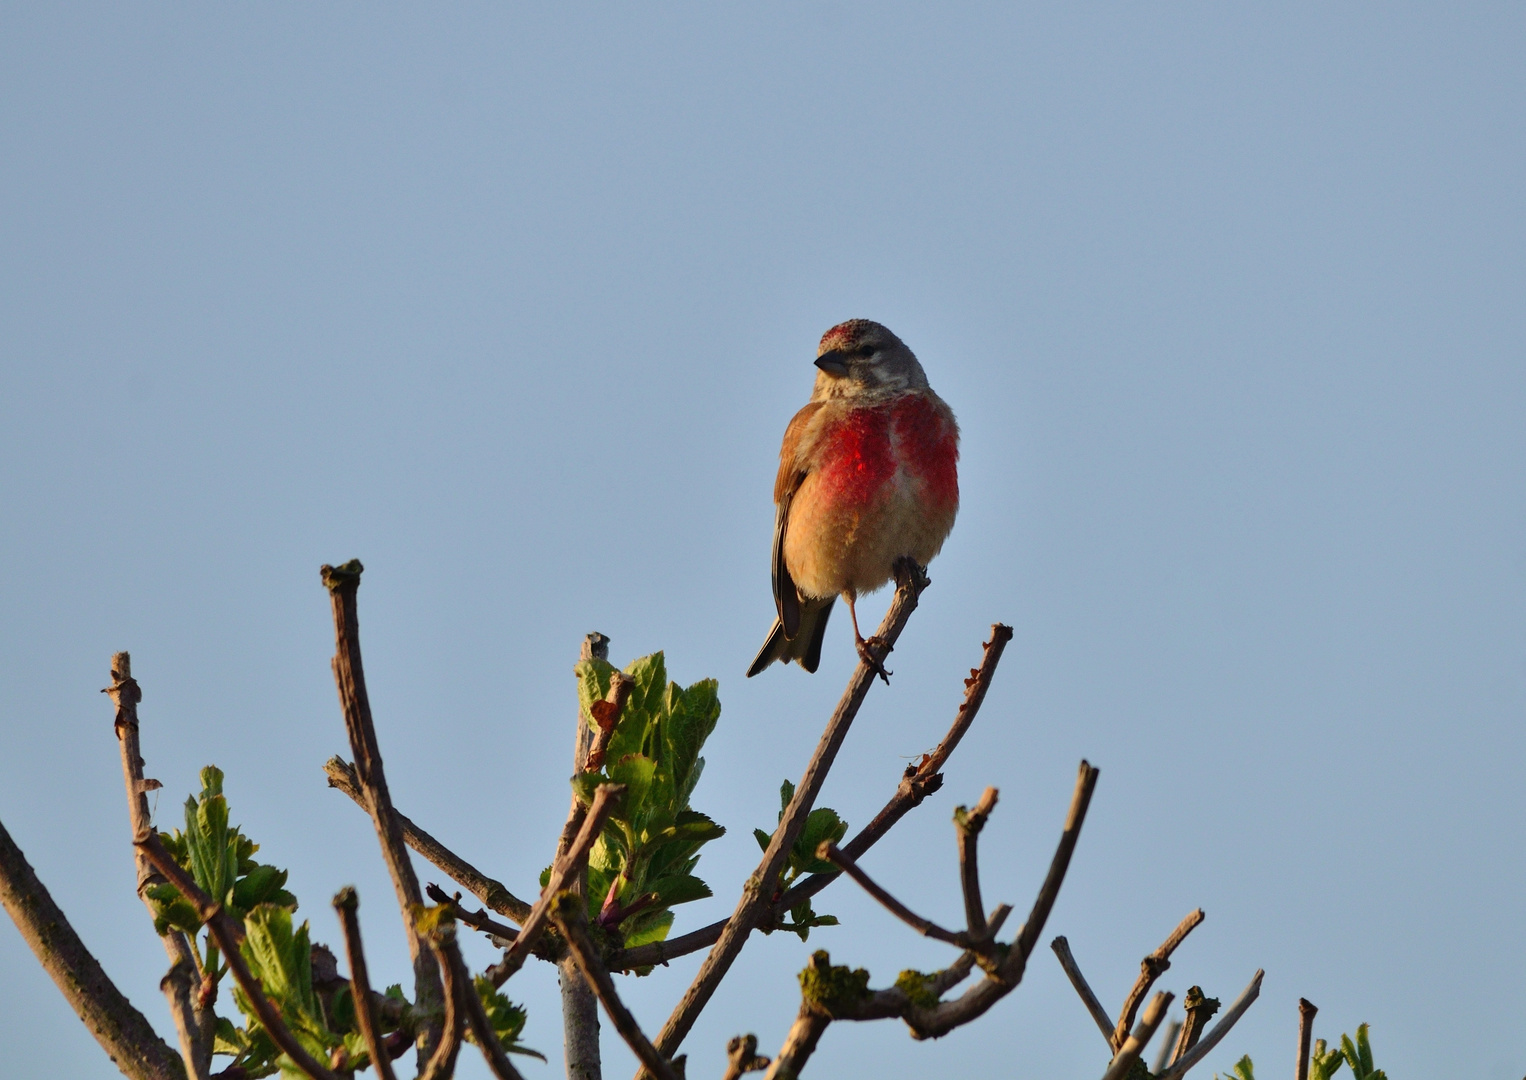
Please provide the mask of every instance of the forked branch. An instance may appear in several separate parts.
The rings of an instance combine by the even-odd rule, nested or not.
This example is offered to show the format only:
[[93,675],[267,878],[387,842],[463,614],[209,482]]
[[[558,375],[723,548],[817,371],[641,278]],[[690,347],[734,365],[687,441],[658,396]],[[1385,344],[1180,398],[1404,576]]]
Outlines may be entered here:
[[1123,1042],[1111,1065],[1104,1075],[1102,1080],[1123,1080],[1131,1074],[1135,1064],[1152,1038],[1157,1028],[1165,1016],[1173,996],[1168,992],[1158,992],[1151,1001],[1139,1023]]
[[1170,967],[1170,956],[1192,930],[1204,920],[1204,911],[1200,908],[1188,914],[1158,948],[1142,960],[1140,974],[1125,1000],[1113,1033],[1113,1045],[1121,1046],[1133,1024],[1136,1011],[1156,979]]
[[1160,1075],[1156,1080],[1180,1080],[1189,1070],[1202,1061],[1217,1043],[1223,1038],[1258,997],[1264,972],[1259,968],[1246,988],[1220,1020],[1201,1041]]

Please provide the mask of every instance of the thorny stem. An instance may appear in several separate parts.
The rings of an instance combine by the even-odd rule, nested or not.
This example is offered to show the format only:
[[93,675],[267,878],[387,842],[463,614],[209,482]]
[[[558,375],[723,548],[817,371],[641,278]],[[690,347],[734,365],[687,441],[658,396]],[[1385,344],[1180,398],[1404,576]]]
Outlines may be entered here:
[[415,978],[415,1002],[426,1018],[419,1052],[421,1060],[432,1052],[440,1037],[439,1026],[430,1016],[444,992],[434,951],[425,948],[420,938],[416,912],[422,909],[423,896],[407,850],[397,813],[392,805],[366,688],[359,636],[357,594],[363,568],[358,559],[337,567],[323,565],[320,575],[330,595],[337,647],[332,666],[357,777],[395,889],[407,935]]
[[[113,654],[111,665],[111,686],[102,690],[115,704],[114,730],[119,741],[127,799],[131,835],[135,836],[152,825],[146,793],[161,786],[158,781],[145,779],[137,707],[142,697],[141,687],[132,676],[130,654],[124,651]],[[170,1005],[177,1030],[185,1033],[182,1048],[187,1075],[193,1080],[206,1080],[210,1070],[215,1020],[212,1008],[213,997],[209,996],[203,1004],[195,993],[170,998]],[[179,930],[169,929],[160,938],[173,967],[182,966],[191,971],[199,970],[195,951],[186,935]],[[141,854],[135,851],[138,895],[152,916],[154,911],[146,890],[164,880]]]

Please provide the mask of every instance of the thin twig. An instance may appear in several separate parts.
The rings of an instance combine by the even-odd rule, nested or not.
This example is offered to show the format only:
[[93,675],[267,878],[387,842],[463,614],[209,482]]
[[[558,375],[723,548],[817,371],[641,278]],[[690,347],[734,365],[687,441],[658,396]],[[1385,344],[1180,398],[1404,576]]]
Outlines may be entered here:
[[1051,942],[1051,947],[1074,988],[1107,1042],[1111,1052],[1116,1053],[1119,1045],[1114,1043],[1114,1024],[1090,987],[1073,956],[1065,936],[1058,936]]
[[1170,967],[1170,956],[1192,930],[1205,919],[1204,911],[1200,908],[1186,915],[1169,936],[1157,949],[1142,960],[1140,974],[1122,1006],[1113,1036],[1114,1045],[1121,1045],[1134,1021],[1135,1014],[1155,980]]
[[[738,906],[656,1040],[657,1049],[666,1057],[673,1056],[765,912],[769,910],[780,872],[811,810],[840,747],[876,675],[874,667],[860,660],[772,837],[762,860],[744,887]],[[883,643],[881,658],[893,647],[928,583],[924,570],[904,559],[897,564],[897,592],[874,637]]]
[[756,1054],[758,1040],[755,1034],[733,1037],[727,1044],[728,1065],[722,1080],[739,1080],[746,1072],[765,1070],[770,1064],[770,1058]]
[[969,935],[954,933],[913,912],[868,876],[861,868],[830,841],[822,841],[815,854],[817,858],[830,862],[846,873],[874,898],[899,919],[911,926],[924,936],[962,947],[969,947],[973,945]]
[[1100,771],[1083,759],[1079,766],[1077,780],[1061,839],[1052,860],[1050,868],[1027,920],[1013,945],[1001,973],[1009,981],[1015,983],[1019,980],[1057,897],[1073,854]]
[[814,1008],[810,1002],[803,1002],[784,1043],[765,1074],[764,1080],[796,1080],[819,1043],[821,1036],[834,1018]]
[[625,793],[625,785],[601,784],[597,788],[580,830],[569,847],[552,866],[548,882],[523,924],[519,934],[500,962],[487,970],[486,974],[496,988],[520,969],[545,927],[551,905],[570,877],[574,877],[583,866],[608,817]]
[[375,1010],[358,920],[358,897],[354,887],[345,887],[334,897],[333,905],[340,919],[350,971],[351,996],[358,1025],[379,1080],[397,1080],[390,1059],[383,1048],[383,1037]]
[[[444,992],[434,951],[423,947],[417,924],[417,912],[423,909],[423,897],[390,796],[366,688],[359,637],[357,595],[363,568],[358,559],[336,567],[323,565],[320,577],[330,594],[337,647],[332,666],[359,784],[379,840],[384,861],[392,878],[407,935],[415,980],[415,1002],[427,1018]],[[425,1021],[421,1057],[431,1052],[439,1038],[438,1026],[430,1019]]]
[[582,766],[582,771],[596,771],[603,766],[606,753],[626,703],[635,686],[634,677],[615,670],[611,676],[610,688],[605,699],[595,705],[595,721],[599,726]]
[[475,912],[469,911],[459,903],[462,895],[458,892],[453,895],[445,892],[438,884],[430,883],[425,886],[425,895],[437,904],[449,906],[456,920],[478,931],[489,934],[504,941],[513,941],[519,934],[518,928],[512,927],[491,918],[481,909]]
[[1299,998],[1299,1043],[1296,1076],[1296,1080],[1308,1080],[1313,1021],[1318,1011],[1316,1006],[1304,998]]
[[186,1080],[181,1058],[155,1031],[151,1024],[118,989],[80,938],[5,828],[0,822],[0,901],[38,960],[83,1023],[120,1070],[133,1080]]
[[195,909],[223,953],[226,963],[276,1046],[313,1080],[339,1080],[336,1075],[312,1057],[296,1039],[248,966],[239,947],[243,932],[242,926],[198,886],[194,880],[173,858],[155,831],[150,828],[135,838],[137,847]]
[[[983,644],[983,661],[965,681],[966,692],[949,732],[931,754],[905,768],[894,795],[865,827],[840,847],[853,859],[861,859],[903,816],[941,788],[943,777],[940,771],[977,716],[1006,644],[1014,634],[1009,626],[993,624],[991,640]],[[616,952],[609,960],[610,968],[624,971],[663,963],[714,945],[730,921],[723,919],[681,936]],[[800,903],[817,895],[840,876],[838,870],[809,875],[794,885],[761,915],[757,926],[771,926]]]
[[[146,792],[161,787],[157,780],[145,779],[137,708],[142,696],[141,688],[132,676],[130,654],[124,651],[113,654],[111,664],[111,685],[101,691],[108,694],[116,707],[113,726],[119,741],[127,799],[131,837],[152,826]],[[201,1003],[197,994],[171,998],[170,1003],[177,1029],[186,1031],[191,1038],[192,1053],[185,1063],[191,1080],[205,1080],[210,1070],[215,1020],[212,1008],[213,996]],[[177,964],[193,972],[198,968],[196,956],[187,935],[176,929],[168,929],[160,937],[173,969]],[[147,892],[149,888],[164,881],[141,854],[135,850],[136,891],[152,916],[156,913]],[[187,1008],[190,1012],[175,1012]]]
[[962,806],[956,808],[954,816],[957,837],[961,882],[966,914],[968,936],[972,940],[979,940],[987,936],[979,877],[977,850],[978,837],[996,804],[999,791],[993,787],[987,787],[973,810],[968,810]]
[[[394,807],[394,812],[407,845],[476,897],[489,909],[516,922],[522,922],[532,905],[514,895],[500,882],[487,876],[452,851]],[[353,765],[338,757],[332,757],[324,766],[329,786],[343,792],[365,810],[365,805],[359,781]]]
[[584,899],[576,893],[566,891],[558,894],[551,908],[551,916],[566,940],[569,951],[583,976],[599,999],[615,1027],[632,1051],[647,1069],[660,1080],[680,1080],[671,1062],[655,1048],[640,1029],[639,1024],[620,999],[611,977],[588,934]]
[[1264,971],[1258,969],[1249,984],[1211,1031],[1188,1052],[1159,1076],[1156,1080],[1178,1080],[1202,1060],[1228,1032],[1256,999],[1259,994]]
[[1103,1076],[1103,1080],[1123,1080],[1132,1072],[1134,1064],[1138,1060],[1165,1016],[1173,997],[1171,993],[1162,991],[1157,993],[1145,1010],[1138,1025],[1124,1041],[1109,1068]]
[[1207,1027],[1208,1022],[1221,1006],[1217,998],[1206,998],[1199,985],[1190,987],[1183,1000],[1185,1016],[1175,1047],[1168,1064],[1173,1064],[1184,1057],[1196,1044]]

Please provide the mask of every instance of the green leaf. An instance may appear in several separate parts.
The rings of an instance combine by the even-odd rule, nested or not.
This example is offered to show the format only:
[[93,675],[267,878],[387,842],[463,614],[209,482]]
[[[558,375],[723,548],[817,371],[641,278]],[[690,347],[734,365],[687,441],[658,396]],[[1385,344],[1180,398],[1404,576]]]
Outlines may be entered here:
[[760,829],[754,829],[753,834],[761,849],[766,852],[772,838],[770,834],[766,833]]
[[583,719],[591,726],[597,728],[592,713],[593,703],[606,699],[614,669],[607,661],[595,659],[581,660],[575,667],[574,672],[578,682],[579,702]]
[[[483,1005],[491,1028],[507,1052],[536,1057],[543,1062],[547,1060],[540,1052],[520,1045],[518,1041],[527,1020],[527,1015],[523,1007],[515,1005],[493,987],[491,981],[481,975],[474,979],[475,989]],[[468,1039],[476,1040],[468,1035]]]
[[848,826],[831,808],[819,807],[810,812],[801,833],[793,847],[791,863],[797,875],[809,873],[833,873],[837,869],[830,862],[816,858],[816,852],[823,841],[839,842],[846,833]]
[[710,897],[712,892],[708,885],[697,877],[685,874],[660,878],[647,883],[645,891],[655,893],[662,906],[669,907]]
[[263,902],[280,903],[279,897],[291,897],[283,888],[288,876],[287,871],[268,865],[254,864],[251,870],[233,886],[234,907],[240,912],[246,912]]
[[619,820],[632,822],[639,821],[643,814],[648,793],[656,773],[656,763],[650,758],[640,755],[628,755],[609,767],[609,777],[612,782],[626,785],[627,790],[619,807],[612,816]]

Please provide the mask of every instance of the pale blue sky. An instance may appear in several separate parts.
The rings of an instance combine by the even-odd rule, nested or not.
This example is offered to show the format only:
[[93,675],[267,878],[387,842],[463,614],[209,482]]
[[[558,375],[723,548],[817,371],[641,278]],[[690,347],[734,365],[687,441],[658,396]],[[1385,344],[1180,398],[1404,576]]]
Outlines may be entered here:
[[[725,708],[694,803],[732,830],[699,865],[719,896],[680,914],[678,933],[728,912],[785,777],[796,778],[850,666],[847,620],[833,626],[821,672],[740,677],[771,620],[767,567],[776,443],[809,388],[816,337],[848,316],[883,320],[911,345],[964,427],[963,510],[919,611],[857,724],[823,800],[860,825],[946,727],[991,621],[1018,630],[978,725],[950,765],[947,785],[866,860],[871,872],[930,917],[959,921],[951,810],[994,783],[1003,799],[985,841],[986,897],[1026,908],[1044,872],[1081,756],[1103,768],[1091,815],[1054,918],[1109,1007],[1121,999],[1142,957],[1195,905],[1209,913],[1161,984],[1231,999],[1264,966],[1264,995],[1200,1075],[1250,1053],[1271,1078],[1291,1070],[1300,994],[1322,1006],[1316,1033],[1333,1039],[1365,1020],[1391,1077],[1525,1074],[1526,481],[1525,12],[1519,5],[820,6],[7,5],[0,27],[0,816],[118,983],[165,1030],[161,952],[135,896],[105,672],[113,649],[133,650],[160,822],[173,825],[203,763],[224,766],[235,817],[291,875],[318,939],[337,939],[329,896],[358,884],[377,979],[402,979],[406,959],[369,825],[319,771],[345,743],[327,662],[333,646],[318,564],[360,556],[366,670],[399,806],[511,886],[529,892],[564,815],[578,639],[602,629],[620,661],[662,647],[677,679],[718,676]],[[1021,986],[979,1024],[925,1045],[892,1023],[833,1026],[811,1070],[817,1076],[1097,1077],[1107,1053],[1047,949]],[[718,1076],[728,1036],[752,1030],[772,1053],[798,1004],[794,974],[818,944],[885,981],[949,958],[841,884],[817,904],[846,923],[810,941],[757,937],[689,1041],[690,1076]],[[0,1038],[9,1075],[116,1075],[11,929],[0,927]],[[526,1077],[560,1076],[553,982],[535,970],[510,986],[531,1008],[526,1040],[554,1057]],[[628,986],[642,1022],[658,1027],[699,958]],[[628,1076],[629,1056],[609,1036],[607,1076]]]

